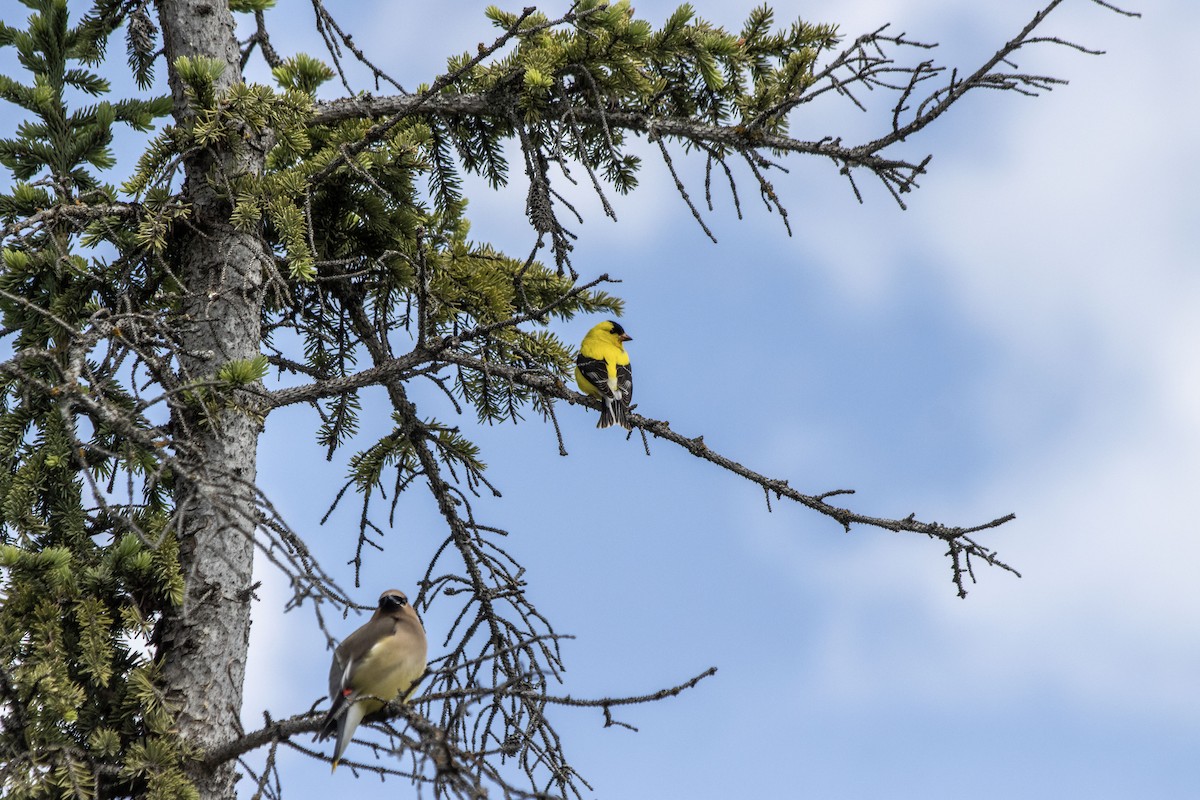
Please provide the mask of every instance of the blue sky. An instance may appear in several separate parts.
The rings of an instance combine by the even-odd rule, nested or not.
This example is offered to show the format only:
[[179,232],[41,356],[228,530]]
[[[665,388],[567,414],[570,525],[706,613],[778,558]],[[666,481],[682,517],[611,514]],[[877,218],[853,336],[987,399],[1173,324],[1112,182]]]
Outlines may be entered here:
[[[588,199],[573,261],[584,278],[607,272],[623,279],[639,410],[807,493],[852,487],[854,508],[873,514],[975,524],[1011,511],[1018,519],[985,537],[1024,577],[983,569],[967,600],[956,598],[941,547],[924,539],[840,526],[786,502],[765,509],[761,491],[663,442],[640,443],[594,427],[594,411],[559,409],[569,458],[559,457],[552,429],[539,423],[479,429],[464,417],[504,498],[477,502],[477,516],[512,532],[508,547],[527,568],[532,601],[566,634],[566,692],[575,696],[643,694],[716,666],[720,672],[683,696],[620,714],[641,732],[604,728],[601,713],[564,711],[556,721],[574,765],[602,798],[776,796],[926,798],[1193,797],[1200,782],[1200,584],[1193,575],[1200,548],[1194,502],[1200,477],[1200,201],[1200,106],[1192,80],[1200,6],[1181,0],[1141,0],[1142,20],[1125,20],[1085,0],[1067,0],[1047,29],[1108,53],[1098,58],[1055,48],[1028,53],[1018,65],[1071,79],[1042,99],[979,93],[899,152],[935,158],[906,212],[868,180],[862,206],[828,163],[792,159],[774,183],[790,212],[791,239],[742,178],[743,222],[726,199],[707,219],[720,244],[707,241],[655,159],[648,158],[639,192],[617,200],[614,224]],[[988,4],[947,0],[776,3],[779,18],[837,22],[849,37],[889,21],[912,37],[941,42],[938,59],[971,70],[1036,11],[1035,0]],[[410,88],[440,73],[446,56],[495,38],[478,2],[329,4],[360,46]],[[285,516],[333,571],[353,556],[357,512],[349,505],[322,527],[317,524],[346,471],[306,441],[312,415],[298,408],[270,418],[260,452],[260,479]],[[329,655],[306,610],[283,614],[284,586],[261,564],[244,719],[248,727],[305,710],[323,692]],[[385,587],[412,589],[443,533],[427,491],[410,491],[383,552],[366,567],[358,600],[370,604]],[[524,254],[533,240],[523,216],[524,177],[515,168],[513,184],[497,193],[472,182],[473,236]],[[290,798],[413,796],[407,784],[355,778],[283,751],[279,765]],[[794,127],[802,134],[881,131],[890,105],[880,96],[869,115],[834,105],[813,105]],[[308,9],[268,14],[278,50],[316,53]],[[707,19],[738,28],[753,2],[697,2]],[[389,425],[380,397],[365,395],[378,423],[364,425],[363,442]],[[435,609],[425,619],[434,655],[450,621]],[[673,4],[640,0],[637,14],[660,24]],[[554,328],[575,343],[596,319],[579,319]],[[582,498],[612,502],[611,514],[579,513]],[[432,392],[422,411],[446,419],[453,411]],[[698,163],[683,170],[695,194],[702,189]]]

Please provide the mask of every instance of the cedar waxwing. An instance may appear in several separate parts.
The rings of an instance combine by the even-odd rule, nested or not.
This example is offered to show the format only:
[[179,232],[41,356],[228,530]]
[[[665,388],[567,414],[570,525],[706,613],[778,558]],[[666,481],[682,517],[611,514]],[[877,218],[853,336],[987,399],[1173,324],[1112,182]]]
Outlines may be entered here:
[[382,593],[377,608],[369,621],[351,634],[335,649],[329,675],[329,685],[332,704],[317,739],[323,740],[337,733],[337,741],[332,763],[335,770],[357,727],[364,717],[381,709],[403,690],[406,700],[426,668],[427,642],[423,626],[404,593],[393,589]]
[[629,357],[622,344],[632,339],[618,322],[609,320],[597,324],[584,336],[576,364],[575,376],[580,389],[586,394],[601,399],[603,406],[601,416],[597,424],[597,428],[607,428],[617,424],[630,431],[632,427],[627,418],[632,396],[632,374]]

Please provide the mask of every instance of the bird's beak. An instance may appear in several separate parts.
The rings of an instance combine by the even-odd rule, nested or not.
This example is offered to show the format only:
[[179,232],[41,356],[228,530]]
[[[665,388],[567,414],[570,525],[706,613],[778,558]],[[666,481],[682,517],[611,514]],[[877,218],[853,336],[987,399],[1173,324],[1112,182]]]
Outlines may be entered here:
[[633,339],[634,338],[626,334],[621,334],[619,337],[620,341],[624,342],[625,341],[629,341]]

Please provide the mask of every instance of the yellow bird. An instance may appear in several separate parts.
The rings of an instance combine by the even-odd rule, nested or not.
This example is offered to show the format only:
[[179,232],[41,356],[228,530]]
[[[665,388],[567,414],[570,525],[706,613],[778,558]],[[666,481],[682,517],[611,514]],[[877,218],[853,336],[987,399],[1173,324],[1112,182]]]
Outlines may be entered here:
[[629,357],[622,344],[632,339],[618,323],[610,320],[599,323],[588,332],[582,342],[576,364],[575,377],[580,388],[585,394],[602,399],[603,407],[597,428],[606,428],[618,424],[629,431],[632,427],[628,419],[632,394],[632,374]]
[[369,621],[351,634],[335,649],[329,675],[329,688],[332,704],[317,739],[322,741],[336,733],[337,741],[332,763],[335,770],[357,727],[364,717],[380,710],[403,690],[406,701],[426,668],[427,642],[422,624],[403,592],[392,589],[382,593],[377,608]]

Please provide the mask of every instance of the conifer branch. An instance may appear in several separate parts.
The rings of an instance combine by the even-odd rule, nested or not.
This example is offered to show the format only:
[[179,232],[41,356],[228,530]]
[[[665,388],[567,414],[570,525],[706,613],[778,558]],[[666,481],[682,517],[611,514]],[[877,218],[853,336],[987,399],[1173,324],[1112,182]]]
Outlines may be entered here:
[[[1019,72],[1011,67],[1013,55],[1031,45],[1046,43],[1094,54],[1098,52],[1061,38],[1033,36],[1048,16],[1064,0],[1051,0],[1012,38],[962,80],[955,70],[947,82],[929,91],[906,120],[916,89],[945,71],[926,60],[910,65],[899,64],[888,49],[929,49],[935,46],[888,33],[888,25],[859,37],[814,74],[805,87],[743,121],[717,121],[660,114],[632,108],[592,105],[596,90],[590,84],[586,92],[567,92],[561,75],[549,99],[536,109],[542,125],[561,125],[579,140],[582,125],[597,131],[611,144],[614,128],[642,134],[659,143],[663,159],[672,166],[661,139],[672,138],[703,149],[720,148],[753,155],[765,151],[825,157],[834,162],[851,183],[860,202],[863,198],[853,181],[852,170],[867,170],[879,179],[902,208],[901,195],[914,190],[931,157],[913,159],[885,154],[934,122],[973,89],[993,89],[1035,96],[1067,81],[1048,75]],[[529,98],[507,91],[437,93],[434,86],[427,92],[380,97],[358,96],[316,104],[312,124],[327,125],[350,119],[386,117],[366,138],[377,139],[401,119],[415,114],[445,120],[491,118],[508,122],[528,112],[522,107]],[[840,137],[828,136],[812,141],[788,136],[779,124],[789,111],[830,93],[845,97],[865,111],[866,107],[852,94],[856,86],[898,93],[889,131],[859,144],[844,145]],[[541,192],[546,178],[529,149],[529,137],[516,125],[531,171],[531,192]],[[538,230],[556,230],[555,225],[532,212],[550,208],[544,199],[531,213]],[[704,222],[676,177],[677,188],[702,226]],[[777,202],[773,188],[756,174],[765,196]],[[1091,2],[1127,16],[1138,16],[1099,0]],[[467,65],[444,81],[449,86],[467,70]],[[586,82],[591,73],[582,66],[577,69]],[[591,160],[582,158],[592,175]],[[560,256],[565,243],[555,244]],[[515,37],[515,25],[506,34]]]
[[[914,513],[900,519],[871,516],[829,503],[829,497],[852,494],[854,490],[838,489],[816,494],[802,493],[791,487],[788,481],[765,476],[714,450],[705,443],[703,436],[689,437],[673,431],[669,422],[631,413],[627,417],[634,426],[654,436],[676,444],[695,456],[761,486],[768,495],[790,499],[836,521],[849,533],[854,525],[898,532],[914,533],[942,541],[948,546],[947,556],[951,558],[952,578],[960,597],[966,597],[965,580],[974,580],[969,568],[972,558],[1020,576],[1018,571],[999,559],[995,550],[986,547],[972,539],[971,534],[998,527],[1015,519],[1015,515],[1007,514],[980,524],[968,526],[950,526],[933,521],[918,520]],[[543,395],[600,410],[599,401],[568,389],[561,380],[552,376],[518,369],[502,364],[489,363],[451,351],[441,353],[441,360],[467,368],[487,372],[536,390]]]
[[29,236],[43,227],[68,222],[80,229],[95,221],[111,217],[122,219],[135,218],[142,211],[137,203],[108,203],[94,205],[84,204],[59,204],[40,210],[30,216],[17,219],[0,229],[0,242],[6,241],[25,231],[25,236]]

